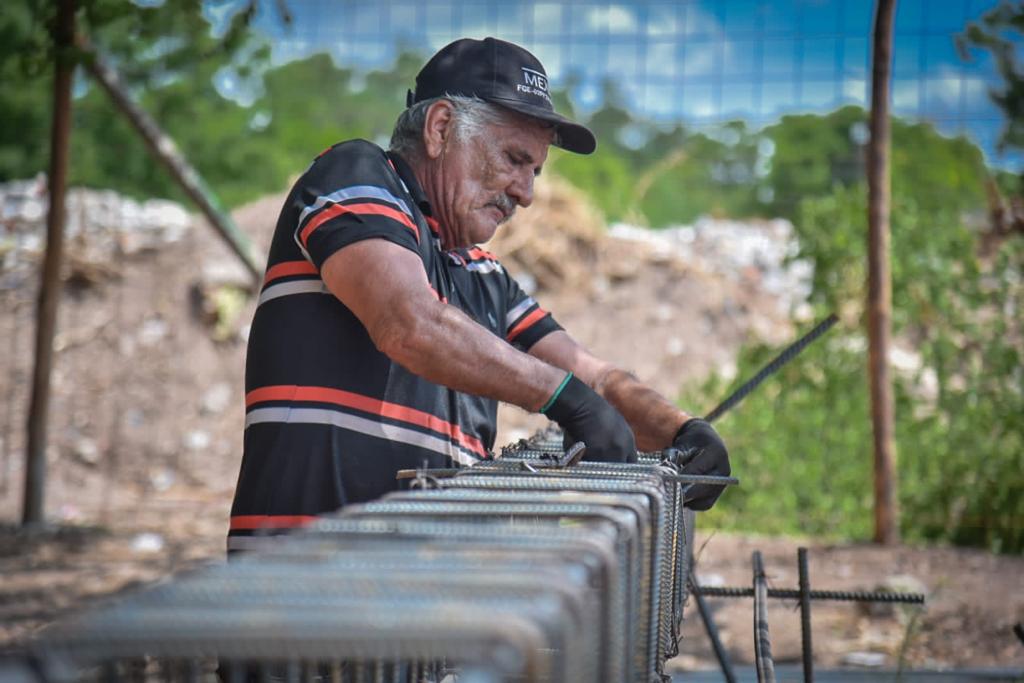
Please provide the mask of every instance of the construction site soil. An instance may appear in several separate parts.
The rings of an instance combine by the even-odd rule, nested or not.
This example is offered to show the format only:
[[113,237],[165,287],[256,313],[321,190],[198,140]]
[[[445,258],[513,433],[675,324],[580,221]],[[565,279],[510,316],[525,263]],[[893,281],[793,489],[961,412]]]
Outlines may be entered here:
[[[0,457],[0,647],[14,648],[54,620],[191,568],[223,560],[228,510],[240,460],[245,335],[255,302],[240,291],[245,275],[212,231],[198,219],[184,237],[107,259],[85,258],[91,251],[71,241],[56,345],[47,486],[48,528],[31,533],[18,529],[30,373],[36,268],[2,271],[0,318],[0,405],[3,434]],[[769,274],[758,268],[717,268],[642,240],[613,238],[585,202],[557,182],[539,186],[537,206],[514,219],[489,246],[574,336],[596,353],[626,367],[670,397],[686,382],[729,370],[742,343],[758,339],[780,344],[795,335],[791,312],[765,284]],[[1024,558],[956,548],[824,544],[813,539],[771,538],[699,531],[699,571],[704,584],[749,586],[751,551],[763,550],[771,586],[795,587],[797,545],[811,547],[811,575],[816,589],[873,589],[880,585],[927,592],[927,608],[868,608],[849,603],[814,604],[814,655],[819,666],[897,666],[902,658],[908,667],[1024,666],[1024,647],[1010,629],[1024,618]],[[750,600],[710,600],[725,644],[738,665],[753,661]],[[790,602],[773,600],[769,606],[773,653],[779,663],[800,659],[799,614]],[[669,663],[673,672],[715,667],[712,651],[691,603],[680,655]],[[237,210],[235,220],[263,252],[284,196],[271,196]],[[501,411],[498,444],[514,441],[547,424],[542,417],[506,406]],[[742,479],[744,453],[734,452],[734,469]],[[707,410],[718,396],[693,411]]]

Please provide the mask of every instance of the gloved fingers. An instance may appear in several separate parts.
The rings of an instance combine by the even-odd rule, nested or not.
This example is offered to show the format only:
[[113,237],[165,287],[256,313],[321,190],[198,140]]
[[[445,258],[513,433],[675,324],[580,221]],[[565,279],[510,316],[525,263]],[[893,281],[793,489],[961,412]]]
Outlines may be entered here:
[[563,430],[563,441],[562,443],[563,451],[568,451],[570,447],[580,440],[571,435],[567,430]]
[[680,472],[683,474],[727,476],[731,473],[731,468],[727,459],[723,459],[707,449],[700,449],[693,458],[680,468]]
[[705,511],[711,508],[721,494],[724,486],[706,485],[694,485],[687,493],[684,502],[684,507],[698,511]]
[[676,464],[680,469],[685,468],[691,464],[697,457],[703,453],[704,448],[687,448],[689,449],[679,450],[677,448],[678,455],[676,459]]

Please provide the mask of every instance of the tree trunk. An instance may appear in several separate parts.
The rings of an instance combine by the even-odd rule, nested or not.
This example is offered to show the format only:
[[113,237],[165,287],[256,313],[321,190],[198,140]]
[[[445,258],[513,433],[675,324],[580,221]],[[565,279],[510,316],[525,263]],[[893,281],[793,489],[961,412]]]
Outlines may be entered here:
[[73,68],[71,49],[73,44],[75,0],[60,0],[54,30],[55,61],[53,114],[48,184],[49,200],[46,248],[38,297],[34,364],[31,399],[27,422],[26,469],[22,523],[26,526],[39,526],[44,520],[47,433],[54,337],[58,305],[62,287],[60,272],[62,262],[71,106],[71,84]]
[[873,431],[875,515],[875,542],[889,545],[899,542],[899,514],[897,498],[894,404],[889,359],[891,330],[890,220],[890,177],[889,156],[890,142],[889,87],[892,57],[892,41],[895,0],[876,0],[872,53],[872,95],[867,170],[868,182],[868,298],[869,366]]

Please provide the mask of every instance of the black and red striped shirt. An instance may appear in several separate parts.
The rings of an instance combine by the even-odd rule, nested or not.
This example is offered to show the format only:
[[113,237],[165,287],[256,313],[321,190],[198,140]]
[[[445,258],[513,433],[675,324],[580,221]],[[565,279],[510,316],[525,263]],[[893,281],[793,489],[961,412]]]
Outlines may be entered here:
[[267,271],[250,332],[246,369],[246,416],[243,459],[231,514],[231,536],[245,536],[257,530],[290,528],[350,503],[371,500],[394,488],[398,469],[466,465],[488,458],[495,442],[497,401],[450,390],[409,372],[378,351],[357,317],[325,288],[318,271],[330,255],[352,243],[371,238],[384,239],[417,253],[438,299],[458,308],[484,327],[524,351],[548,333],[561,328],[506,272],[494,255],[476,247],[443,251],[425,195],[405,161],[364,140],[337,144],[319,156],[292,189],[281,212],[270,249]]

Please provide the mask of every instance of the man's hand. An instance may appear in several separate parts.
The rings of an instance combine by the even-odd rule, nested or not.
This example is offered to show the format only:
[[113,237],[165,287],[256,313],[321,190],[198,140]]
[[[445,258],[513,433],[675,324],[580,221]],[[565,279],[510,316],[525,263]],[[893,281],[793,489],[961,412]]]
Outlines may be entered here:
[[586,384],[574,376],[570,376],[568,381],[544,414],[561,426],[572,441],[582,441],[586,444],[585,461],[636,462],[637,456],[633,433],[621,414]]
[[[697,418],[693,418],[685,422],[678,432],[672,445],[681,452],[679,464],[683,474],[729,476],[731,472],[727,449],[722,439],[708,422]],[[693,485],[687,496],[687,507],[696,510],[706,510],[711,508],[725,487],[709,485]]]

